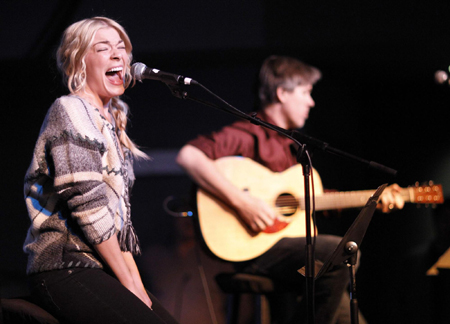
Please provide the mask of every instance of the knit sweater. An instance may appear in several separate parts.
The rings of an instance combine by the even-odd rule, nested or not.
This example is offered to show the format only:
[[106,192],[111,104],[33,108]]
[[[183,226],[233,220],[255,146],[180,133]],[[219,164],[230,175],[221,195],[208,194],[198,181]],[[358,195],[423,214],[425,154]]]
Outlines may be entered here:
[[28,255],[27,274],[57,269],[76,267],[103,268],[102,262],[92,246],[107,240],[117,233],[122,251],[129,251],[139,254],[139,244],[130,220],[129,190],[134,180],[131,152],[122,145],[124,156],[121,155],[114,125],[109,123],[98,110],[80,97],[70,95],[59,98],[51,106],[42,125],[31,162],[25,177],[24,193],[26,204],[31,222],[24,245],[24,250]]

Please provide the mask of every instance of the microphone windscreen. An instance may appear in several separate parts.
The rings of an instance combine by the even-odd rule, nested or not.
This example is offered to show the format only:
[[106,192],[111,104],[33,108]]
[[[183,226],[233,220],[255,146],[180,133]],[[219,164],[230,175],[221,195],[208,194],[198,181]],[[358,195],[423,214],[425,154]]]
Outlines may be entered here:
[[138,62],[139,63],[135,63],[132,65],[130,73],[133,78],[134,79],[138,81],[142,81],[142,75],[146,67],[146,65],[142,63]]
[[436,71],[434,76],[437,83],[442,84],[448,80],[448,75],[445,71],[439,70],[440,71]]

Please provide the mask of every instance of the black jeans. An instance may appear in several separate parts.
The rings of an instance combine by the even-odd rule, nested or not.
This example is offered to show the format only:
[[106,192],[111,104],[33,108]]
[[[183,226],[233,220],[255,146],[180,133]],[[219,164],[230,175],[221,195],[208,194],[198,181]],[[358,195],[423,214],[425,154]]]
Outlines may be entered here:
[[57,270],[31,275],[29,279],[30,288],[33,301],[53,315],[62,323],[72,323],[76,324],[83,323],[90,324],[133,323],[172,324],[177,324],[176,320],[167,312],[153,295],[149,293],[149,297],[153,301],[152,310],[137,297],[121,284],[118,280],[101,269],[81,268]]
[[[305,265],[305,252],[306,238],[284,238],[278,242],[270,249],[258,258],[244,263],[238,264],[238,269],[244,272],[265,275],[277,281],[295,288],[299,295],[304,295],[305,289],[305,278],[296,271]],[[331,269],[316,280],[314,285],[315,291],[314,297],[315,311],[315,324],[328,324],[334,322],[337,310],[344,292],[349,284],[349,271],[347,266],[343,263]],[[337,236],[329,235],[318,235],[316,239],[315,254],[315,259],[325,262],[332,254],[342,238]],[[292,323],[301,323],[306,322],[307,307],[306,306],[306,298],[302,298],[302,301],[292,319]]]

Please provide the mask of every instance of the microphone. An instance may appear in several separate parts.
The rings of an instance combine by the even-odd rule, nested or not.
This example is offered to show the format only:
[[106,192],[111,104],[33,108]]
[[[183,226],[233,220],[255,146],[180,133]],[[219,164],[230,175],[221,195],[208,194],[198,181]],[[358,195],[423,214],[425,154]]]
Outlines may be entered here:
[[448,75],[445,71],[441,70],[439,70],[435,72],[434,76],[435,80],[438,84],[442,84],[448,82],[450,84],[449,76]]
[[147,79],[160,81],[168,85],[176,85],[180,84],[185,85],[198,84],[196,81],[190,78],[179,75],[164,72],[157,69],[148,67],[144,64],[139,62],[133,64],[131,68],[131,74],[134,79],[142,82],[143,79]]

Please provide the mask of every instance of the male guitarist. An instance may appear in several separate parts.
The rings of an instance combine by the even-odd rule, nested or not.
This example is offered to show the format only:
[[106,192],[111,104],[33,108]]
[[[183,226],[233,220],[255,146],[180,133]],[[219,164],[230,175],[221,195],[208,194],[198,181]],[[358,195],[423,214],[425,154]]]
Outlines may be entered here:
[[[250,232],[259,233],[272,226],[277,218],[277,213],[265,202],[231,183],[218,169],[214,160],[228,156],[239,156],[248,157],[274,172],[282,172],[297,163],[293,148],[293,142],[285,137],[263,127],[254,125],[247,121],[237,121],[207,136],[201,136],[187,143],[180,151],[177,157],[177,162],[203,190],[213,195],[235,210]],[[319,70],[291,57],[271,56],[265,60],[261,68],[259,78],[259,97],[261,105],[258,117],[265,121],[286,129],[295,129],[303,127],[311,109],[315,104],[311,96],[313,85],[322,77]],[[305,237],[287,237],[281,239],[260,256],[238,264],[241,270],[245,272],[264,275],[299,287],[299,294],[303,293],[304,278],[296,271],[305,265]],[[339,303],[348,283],[348,268],[343,264],[330,270],[315,282],[315,323],[334,323]],[[336,236],[319,234],[316,239],[315,258],[325,262],[335,249],[341,238]],[[399,193],[401,188],[395,184],[385,190],[381,200],[381,209],[385,212],[395,209],[403,208],[404,202]],[[292,319],[295,324],[305,320],[306,308]]]

